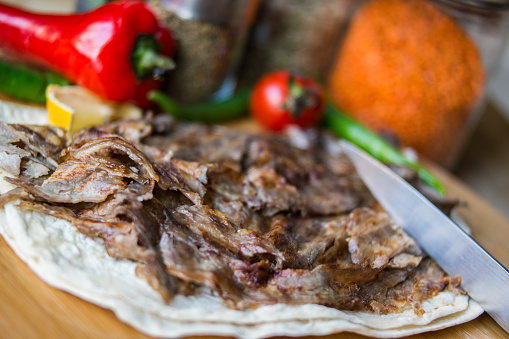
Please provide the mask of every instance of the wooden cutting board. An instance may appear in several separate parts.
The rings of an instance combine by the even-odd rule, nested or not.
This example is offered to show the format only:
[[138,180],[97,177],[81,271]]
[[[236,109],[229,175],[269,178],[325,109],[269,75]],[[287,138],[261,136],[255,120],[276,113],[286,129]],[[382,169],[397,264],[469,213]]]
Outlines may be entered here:
[[[62,291],[52,288],[41,281],[13,252],[0,236],[0,338],[142,338],[148,337],[118,320],[112,312],[101,308]],[[464,185],[442,170],[433,167],[433,172],[442,179],[451,198],[458,198],[467,204],[459,209],[459,213],[471,228],[474,238],[504,265],[509,268],[509,221]],[[435,332],[430,332],[410,337],[415,338],[500,338],[509,337],[490,316],[485,314],[468,323]],[[325,338],[362,338],[362,336],[348,333],[339,333]]]

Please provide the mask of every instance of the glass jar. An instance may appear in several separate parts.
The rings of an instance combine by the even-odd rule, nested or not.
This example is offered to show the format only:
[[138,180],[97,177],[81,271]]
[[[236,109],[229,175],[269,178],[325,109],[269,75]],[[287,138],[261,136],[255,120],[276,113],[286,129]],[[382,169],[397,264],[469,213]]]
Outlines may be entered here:
[[282,69],[289,69],[295,71],[299,71],[320,81],[325,79],[329,67],[340,37],[349,15],[351,6],[357,1],[353,0],[266,0],[261,3],[256,23],[253,30],[246,55],[246,61],[241,73],[241,83],[251,84],[266,72]]
[[378,132],[395,137],[402,146],[412,147],[420,154],[450,169],[456,164],[462,148],[485,107],[487,86],[496,70],[509,33],[509,0],[489,1],[473,0],[364,0],[352,17],[351,23],[335,59],[328,81],[328,89],[332,99],[343,110]]
[[176,69],[170,73],[165,90],[169,95],[179,101],[188,103],[228,98],[233,92],[237,82],[237,74],[243,55],[246,38],[256,12],[258,0],[150,0],[149,3],[154,7],[158,17],[164,21],[172,31],[177,39]]
[[456,20],[456,21],[470,37],[476,45],[478,50],[481,55],[481,60],[488,80],[492,78],[498,67],[503,50],[509,37],[509,0],[434,0],[438,5],[452,17]]

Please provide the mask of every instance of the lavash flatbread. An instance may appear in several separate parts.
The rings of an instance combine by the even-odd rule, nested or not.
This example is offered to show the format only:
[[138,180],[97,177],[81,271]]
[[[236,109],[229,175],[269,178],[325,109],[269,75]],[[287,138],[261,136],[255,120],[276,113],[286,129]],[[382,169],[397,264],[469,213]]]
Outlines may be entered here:
[[[195,297],[178,296],[169,304],[165,304],[158,293],[135,275],[136,264],[127,260],[116,260],[108,256],[101,240],[90,238],[80,233],[68,222],[40,213],[23,211],[16,207],[16,203],[9,203],[0,212],[0,233],[21,259],[48,284],[113,311],[118,318],[147,334],[158,337],[179,337],[193,335],[221,335],[248,338],[259,338],[280,335],[294,336],[311,335],[322,335],[346,331],[377,337],[399,337],[448,327],[474,319],[484,311],[466,295],[459,295],[447,291],[422,304],[424,316],[417,316],[411,308],[399,314],[379,315],[362,312],[345,312],[319,305],[308,305],[292,306],[280,304],[260,307],[254,310],[240,311],[226,308],[218,297],[205,293]],[[0,192],[5,192],[12,187],[0,178]]]
[[37,106],[24,104],[16,102],[4,100],[0,96],[0,121],[12,124],[16,123],[21,124],[44,125],[48,125],[47,110],[43,107]]
[[[117,260],[108,256],[101,239],[93,239],[82,234],[66,221],[36,212],[23,211],[16,207],[16,203],[8,203],[0,212],[0,233],[15,252],[41,279],[50,285],[113,311],[119,319],[149,335],[159,337],[180,337],[192,335],[221,335],[248,338],[259,338],[281,335],[291,336],[322,335],[347,331],[371,336],[392,338],[441,329],[472,320],[483,312],[482,308],[466,295],[458,295],[448,291],[442,292],[432,299],[423,303],[422,308],[426,313],[420,317],[410,309],[399,314],[379,315],[363,312],[345,312],[319,305],[304,305],[296,306],[282,305],[262,306],[255,310],[239,311],[226,308],[218,297],[206,293],[193,297],[177,296],[169,305],[163,302],[160,295],[135,274],[136,263],[126,260]],[[46,109],[2,101],[0,105],[0,122],[47,125]],[[0,170],[0,194],[14,188],[3,180],[4,173]]]

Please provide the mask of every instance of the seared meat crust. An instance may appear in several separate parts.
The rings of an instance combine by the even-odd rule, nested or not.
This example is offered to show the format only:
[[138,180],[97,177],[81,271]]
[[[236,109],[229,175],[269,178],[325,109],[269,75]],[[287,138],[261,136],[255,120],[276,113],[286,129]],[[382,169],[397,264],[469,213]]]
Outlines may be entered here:
[[[288,135],[258,135],[194,124],[180,124],[168,119],[158,117],[134,122],[120,122],[79,132],[68,147],[66,139],[53,131],[20,126],[0,125],[4,132],[0,149],[0,164],[14,175],[25,173],[31,164],[27,159],[37,159],[49,172],[40,180],[21,176],[8,180],[19,187],[0,198],[0,204],[20,198],[22,208],[38,211],[68,220],[81,232],[89,236],[102,238],[110,256],[138,261],[137,275],[147,280],[167,302],[178,293],[188,295],[209,289],[219,296],[229,308],[244,309],[264,304],[286,303],[291,304],[315,303],[346,310],[360,310],[378,313],[397,312],[410,306],[420,315],[420,302],[446,289],[458,291],[460,280],[446,277],[443,271],[422,252],[414,241],[379,208],[375,208],[374,201],[356,174],[351,164],[336,147],[328,134],[292,130]],[[47,140],[39,136],[50,134]]]

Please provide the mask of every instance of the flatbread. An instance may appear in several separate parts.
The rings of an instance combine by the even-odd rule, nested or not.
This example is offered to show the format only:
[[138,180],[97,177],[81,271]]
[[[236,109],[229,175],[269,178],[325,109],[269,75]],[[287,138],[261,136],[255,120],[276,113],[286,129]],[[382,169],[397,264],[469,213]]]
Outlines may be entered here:
[[[220,298],[209,293],[191,297],[178,296],[169,304],[165,304],[157,292],[135,274],[136,263],[126,260],[119,260],[109,257],[101,239],[93,239],[80,233],[69,222],[36,212],[21,211],[13,202],[0,209],[0,233],[13,250],[43,281],[56,288],[63,290],[114,312],[119,319],[146,334],[157,337],[181,337],[195,335],[219,335],[246,338],[263,338],[273,336],[290,336],[323,335],[341,332],[350,332],[382,338],[393,338],[442,329],[469,321],[483,313],[483,309],[466,295],[458,295],[449,291],[442,292],[432,299],[422,303],[423,316],[417,316],[411,308],[399,314],[378,315],[364,312],[348,312],[313,304],[295,306],[280,304],[260,307],[254,310],[240,311],[227,308],[221,302]],[[11,123],[47,125],[46,109],[42,108],[0,101],[0,121]],[[0,194],[14,188],[2,179],[6,174],[0,171]]]
[[[362,312],[345,312],[319,305],[308,305],[292,306],[281,304],[260,307],[254,310],[240,311],[226,308],[221,302],[220,298],[208,293],[192,297],[177,296],[170,304],[165,304],[158,293],[151,288],[146,282],[135,275],[136,263],[126,260],[117,260],[108,256],[101,239],[92,239],[80,233],[66,221],[36,212],[25,212],[16,207],[16,203],[8,203],[0,213],[0,232],[19,257],[46,283],[113,311],[120,320],[149,335],[159,337],[180,337],[194,335],[220,335],[247,338],[261,338],[280,335],[292,336],[323,335],[345,331],[382,338],[403,336],[441,329],[472,320],[483,312],[482,308],[466,295],[459,295],[446,291],[423,303],[424,316],[417,316],[411,308],[399,314],[379,315]],[[5,192],[10,186],[1,178],[0,192]]]
[[37,106],[25,104],[20,103],[8,100],[4,100],[1,96],[0,98],[0,121],[5,122],[11,124],[20,124],[43,125],[48,125],[47,111],[45,107],[41,106]]

